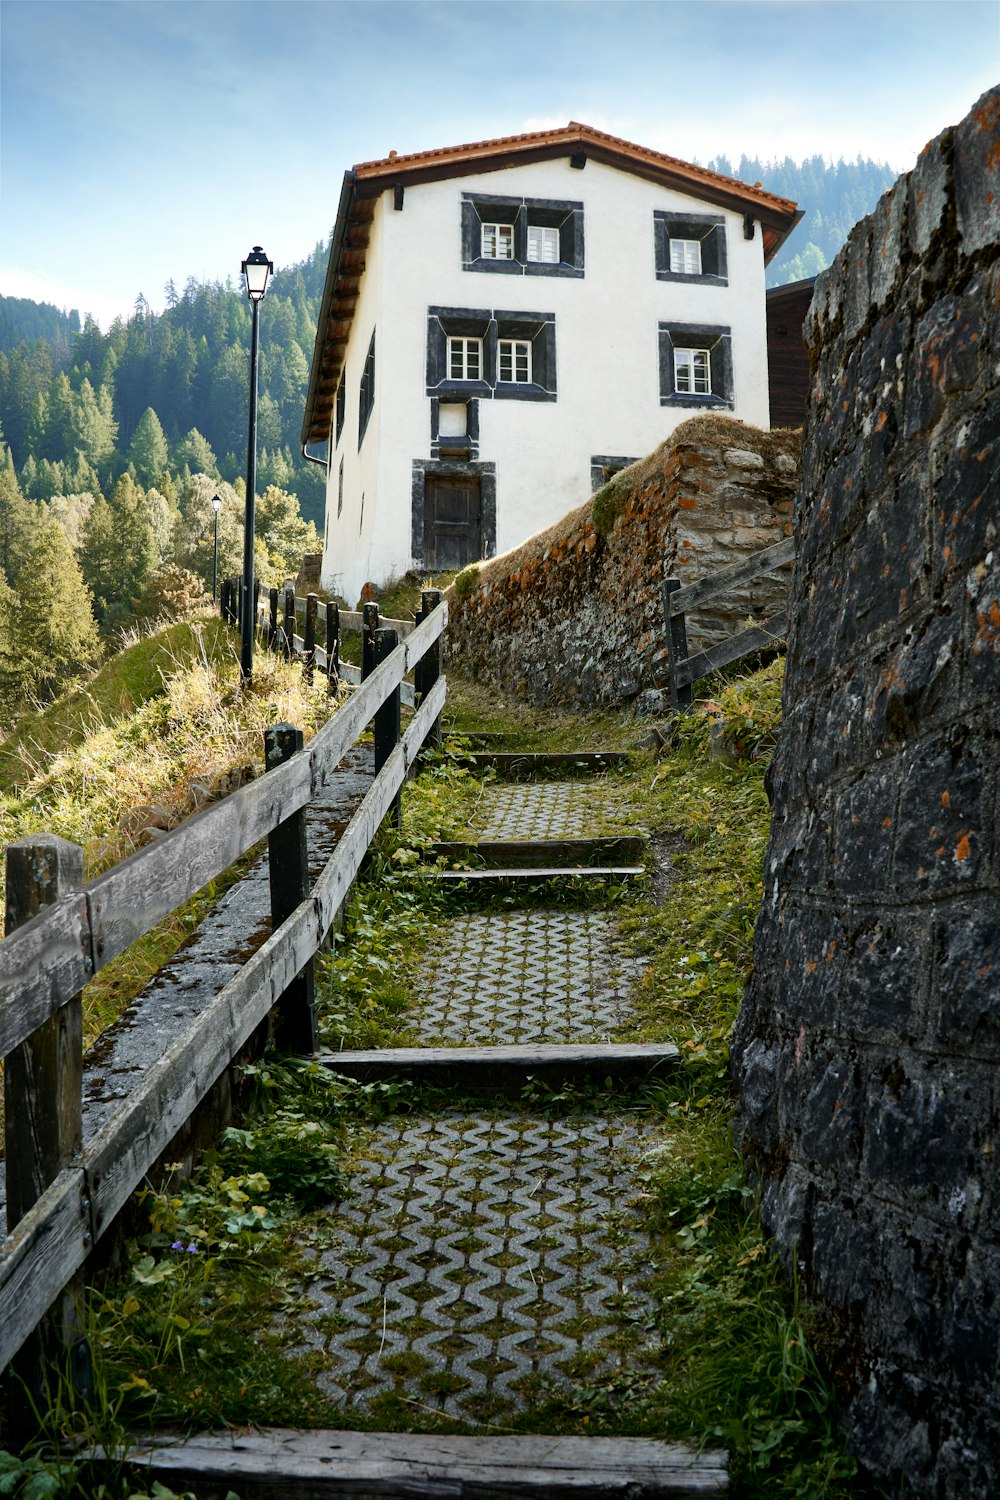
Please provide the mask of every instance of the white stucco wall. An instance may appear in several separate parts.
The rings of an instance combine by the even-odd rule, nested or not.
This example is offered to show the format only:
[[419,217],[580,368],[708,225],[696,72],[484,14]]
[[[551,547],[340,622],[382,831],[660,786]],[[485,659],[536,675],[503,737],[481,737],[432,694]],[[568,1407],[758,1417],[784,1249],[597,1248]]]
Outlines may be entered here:
[[[592,455],[643,456],[699,407],[669,407],[660,404],[658,324],[667,320],[731,328],[735,416],[762,427],[769,425],[762,234],[744,239],[742,216],[590,160],[581,172],[562,159],[406,188],[402,212],[394,209],[391,189],[379,198],[347,360],[347,407],[342,439],[331,463],[323,582],[354,603],[364,581],[381,582],[411,566],[411,481],[413,460],[431,457],[430,397],[426,393],[428,306],[531,311],[555,314],[558,399],[554,402],[480,399],[478,460],[496,463],[497,551],[506,550],[577,505],[590,493]],[[462,270],[461,207],[463,193],[570,200],[584,203],[585,273],[582,279]],[[722,217],[726,227],[728,286],[701,285],[656,280],[653,219],[655,210]],[[358,386],[374,323],[377,327],[376,403],[361,452],[357,451]],[[339,524],[336,518],[338,466],[345,456],[345,502]],[[361,490],[366,494],[364,524],[358,533]]]

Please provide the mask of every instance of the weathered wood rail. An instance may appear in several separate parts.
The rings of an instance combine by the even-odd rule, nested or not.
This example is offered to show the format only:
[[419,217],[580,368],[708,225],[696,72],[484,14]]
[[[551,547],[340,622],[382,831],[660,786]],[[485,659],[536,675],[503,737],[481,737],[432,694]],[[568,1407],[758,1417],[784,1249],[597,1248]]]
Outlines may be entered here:
[[678,578],[669,577],[664,580],[664,609],[667,633],[670,696],[672,707],[683,711],[691,705],[691,684],[699,678],[734,662],[747,654],[772,648],[787,635],[787,616],[783,613],[773,616],[760,626],[750,627],[707,649],[692,656],[688,654],[686,614],[718,599],[735,588],[783,567],[795,559],[795,539],[790,537],[758,552],[744,561],[720,570],[692,584],[682,585]]
[[[436,590],[424,594],[421,622],[400,643],[392,629],[375,629],[371,671],[306,747],[293,727],[279,724],[265,736],[267,774],[212,806],[84,886],[80,849],[52,835],[41,835],[8,848],[7,936],[0,944],[0,1056],[5,1058],[7,1229],[0,1247],[0,1369],[17,1357],[36,1373],[43,1360],[65,1359],[79,1339],[81,1287],[72,1283],[101,1235],[261,1022],[276,1008],[279,1033],[294,1050],[316,1048],[311,963],[335,921],[366,853],[422,746],[436,734],[445,696],[440,647],[448,613]],[[99,970],[266,836],[271,866],[272,933],[89,1141],[81,1140],[82,989]],[[311,891],[305,871],[305,809],[368,724],[375,722],[375,778]],[[405,733],[400,733],[400,687],[415,669],[419,701]]]
[[[339,681],[360,682],[373,661],[375,631],[383,627],[395,630],[399,639],[405,639],[424,618],[426,603],[422,603],[415,621],[381,617],[377,603],[364,604],[362,611],[343,610],[333,600],[321,601],[314,592],[300,598],[288,587],[281,594],[276,587],[263,592],[255,583],[253,601],[254,617],[260,638],[269,649],[283,652],[287,658],[298,657],[308,675],[318,668],[326,677],[331,695],[336,692]],[[240,623],[243,604],[241,579],[226,578],[219,593],[222,617],[234,626]],[[360,634],[362,638],[362,667],[340,658],[341,632]],[[415,703],[415,685],[404,680],[401,684],[401,701],[409,706]]]

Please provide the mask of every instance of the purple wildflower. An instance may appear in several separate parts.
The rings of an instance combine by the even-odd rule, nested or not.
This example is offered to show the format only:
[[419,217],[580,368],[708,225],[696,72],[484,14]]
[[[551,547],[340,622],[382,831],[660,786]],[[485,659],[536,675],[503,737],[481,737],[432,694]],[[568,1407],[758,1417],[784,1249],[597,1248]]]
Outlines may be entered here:
[[183,1251],[184,1247],[183,1242],[178,1240],[171,1243],[171,1249],[178,1251]]

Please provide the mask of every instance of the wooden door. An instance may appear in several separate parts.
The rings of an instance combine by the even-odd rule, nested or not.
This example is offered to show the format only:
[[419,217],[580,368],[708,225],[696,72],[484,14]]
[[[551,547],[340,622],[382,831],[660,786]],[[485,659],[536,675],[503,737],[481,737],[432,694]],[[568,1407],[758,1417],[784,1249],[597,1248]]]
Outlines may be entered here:
[[482,534],[480,483],[478,476],[439,476],[427,475],[425,481],[424,518],[424,568],[436,571],[456,569],[481,558],[483,549]]

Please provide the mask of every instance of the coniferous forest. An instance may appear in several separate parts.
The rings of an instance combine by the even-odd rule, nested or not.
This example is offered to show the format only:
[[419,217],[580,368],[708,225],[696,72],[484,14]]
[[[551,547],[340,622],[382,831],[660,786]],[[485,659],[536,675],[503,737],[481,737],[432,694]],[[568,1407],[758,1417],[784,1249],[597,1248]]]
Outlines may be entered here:
[[[105,334],[90,317],[24,299],[0,296],[0,716],[9,716],[21,702],[50,695],[97,659],[110,637],[135,620],[176,617],[205,598],[212,579],[215,516],[211,497],[219,495],[219,573],[239,572],[245,473],[250,309],[240,286],[189,280],[181,292],[169,282],[160,314],[139,294],[129,319],[116,319]],[[302,459],[298,440],[329,247],[321,243],[305,261],[277,270],[261,310],[258,422],[257,566],[262,582],[279,585],[307,551],[318,550],[324,503],[324,470]],[[869,161],[763,163],[744,156],[737,165],[720,156],[707,165],[800,202],[806,217],[768,270],[769,286],[814,276],[830,262],[852,227],[896,178],[892,168]]]

